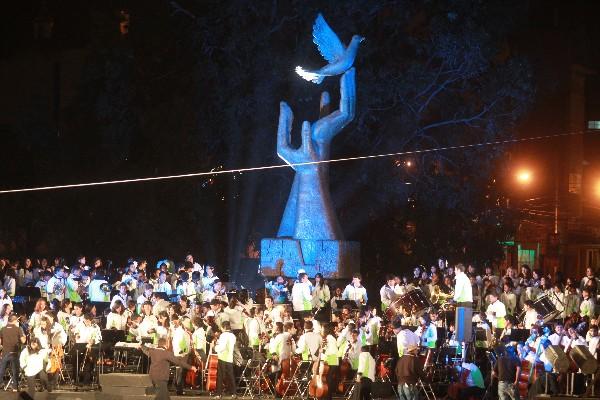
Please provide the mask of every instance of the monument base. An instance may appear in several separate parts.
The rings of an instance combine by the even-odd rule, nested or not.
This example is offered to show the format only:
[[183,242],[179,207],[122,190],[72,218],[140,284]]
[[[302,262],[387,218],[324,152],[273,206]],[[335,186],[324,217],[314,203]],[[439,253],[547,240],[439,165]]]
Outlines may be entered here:
[[[349,241],[323,240],[310,240],[287,238],[266,238],[261,240],[261,271],[266,276],[283,275],[289,277],[296,277],[298,269],[304,269],[311,279],[317,273],[321,273],[325,278],[338,279],[344,279],[351,278],[352,274],[360,271],[360,243]],[[282,259],[283,265],[280,272],[277,261]]]

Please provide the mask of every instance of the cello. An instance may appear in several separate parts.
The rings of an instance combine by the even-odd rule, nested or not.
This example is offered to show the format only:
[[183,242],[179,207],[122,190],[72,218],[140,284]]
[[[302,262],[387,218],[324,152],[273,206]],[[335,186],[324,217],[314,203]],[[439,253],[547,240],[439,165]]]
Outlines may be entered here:
[[[297,357],[292,357],[285,359],[281,360],[281,373],[279,378],[275,386],[276,393],[283,397],[289,393],[294,395],[297,391],[297,388],[295,384],[293,386],[293,374],[297,368],[298,362]],[[287,344],[291,348],[296,347],[292,345],[293,339],[289,338]]]
[[207,369],[206,386],[206,390],[210,392],[217,390],[217,377],[218,355],[213,352],[214,347],[216,340],[218,340],[220,333],[216,330],[213,340],[210,345],[208,358],[207,361]]
[[337,393],[344,393],[344,384],[347,380],[352,367],[351,363],[348,356],[350,351],[352,347],[352,343],[348,341],[348,345],[340,364],[340,380],[337,389]]
[[317,359],[313,365],[313,371],[311,379],[309,384],[308,391],[310,397],[317,398],[323,398],[328,396],[329,392],[327,381],[327,375],[329,371],[329,366],[322,360],[323,348],[323,342],[319,350],[319,354]]

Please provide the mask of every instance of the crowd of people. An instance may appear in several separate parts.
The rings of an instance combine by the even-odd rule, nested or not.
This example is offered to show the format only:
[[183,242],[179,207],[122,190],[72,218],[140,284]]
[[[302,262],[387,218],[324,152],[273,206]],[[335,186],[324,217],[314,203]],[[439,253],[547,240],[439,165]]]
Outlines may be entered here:
[[[178,395],[184,392],[187,371],[201,371],[190,385],[213,391],[218,395],[235,395],[245,362],[263,353],[268,371],[263,374],[267,383],[260,389],[281,398],[291,390],[289,376],[299,371],[298,364],[328,365],[323,378],[329,390],[317,397],[350,395],[367,400],[372,383],[378,379],[397,381],[397,394],[407,400],[415,400],[437,365],[449,363],[441,354],[450,355],[456,375],[447,395],[453,399],[482,394],[488,382],[482,373],[482,365],[471,346],[498,347],[492,375],[499,380],[498,391],[501,398],[517,398],[518,377],[525,363],[539,364],[550,373],[556,368],[543,351],[548,345],[560,345],[566,353],[577,346],[584,346],[597,358],[598,336],[596,301],[599,280],[589,268],[582,280],[547,276],[524,265],[518,270],[508,267],[500,277],[489,266],[480,271],[470,265],[439,263],[429,268],[415,267],[412,277],[387,275],[378,295],[368,294],[358,273],[348,282],[329,283],[320,273],[311,278],[301,269],[295,277],[276,277],[256,293],[233,289],[217,277],[214,267],[197,264],[191,254],[178,264],[165,259],[151,266],[146,260],[130,259],[121,266],[106,264],[96,258],[89,266],[84,255],[68,266],[62,258],[12,260],[0,259],[0,340],[3,347],[0,362],[0,383],[9,390],[17,390],[21,376],[25,378],[32,394],[37,377],[45,389],[52,390],[69,369],[73,383],[84,386],[93,383],[98,373],[99,357],[111,357],[117,340],[136,344],[148,358],[144,371],[149,373],[158,391],[157,398],[168,398],[169,365],[179,366],[173,379]],[[459,326],[472,323],[485,334],[483,338],[461,336]],[[208,369],[214,357],[216,382],[210,386]],[[469,321],[461,320],[455,310],[469,308]],[[518,340],[514,332],[527,328],[527,336]]]

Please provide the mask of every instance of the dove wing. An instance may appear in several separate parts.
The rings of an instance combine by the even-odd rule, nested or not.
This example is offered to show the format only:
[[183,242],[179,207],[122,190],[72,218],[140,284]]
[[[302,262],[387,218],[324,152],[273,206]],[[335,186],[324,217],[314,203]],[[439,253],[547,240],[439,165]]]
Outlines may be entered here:
[[319,13],[313,26],[313,41],[317,46],[320,53],[329,63],[333,63],[341,57],[345,51],[345,47],[336,34],[329,26],[326,22],[323,16]]

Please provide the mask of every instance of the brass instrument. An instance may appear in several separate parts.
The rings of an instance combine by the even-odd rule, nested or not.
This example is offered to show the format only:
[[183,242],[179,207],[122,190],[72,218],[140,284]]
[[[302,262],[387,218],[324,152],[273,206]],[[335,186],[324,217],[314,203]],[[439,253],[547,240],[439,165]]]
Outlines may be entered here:
[[109,284],[105,282],[100,285],[100,290],[105,293],[111,293],[112,289],[112,288]]

